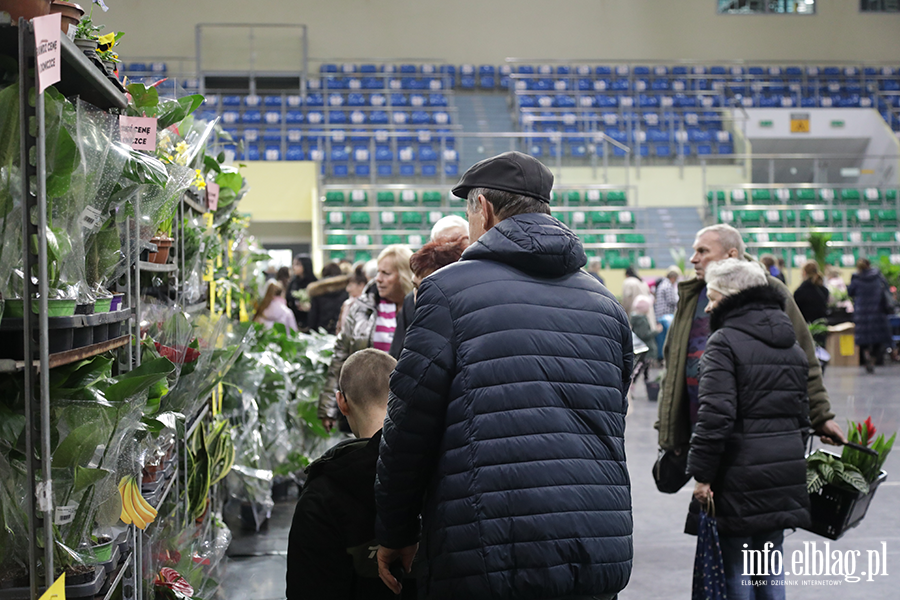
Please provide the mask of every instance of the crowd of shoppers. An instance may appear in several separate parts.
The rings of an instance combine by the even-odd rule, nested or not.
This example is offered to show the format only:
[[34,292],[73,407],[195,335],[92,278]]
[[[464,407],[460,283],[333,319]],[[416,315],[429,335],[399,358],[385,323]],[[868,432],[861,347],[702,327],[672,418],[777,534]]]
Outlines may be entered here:
[[[808,324],[829,317],[841,274],[823,276],[814,260],[802,266],[803,283],[791,294],[784,265],[772,256],[757,261],[747,254],[739,231],[725,224],[697,231],[690,279],[674,265],[656,282],[628,269],[619,301],[604,287],[597,262],[590,267],[578,236],[550,214],[551,173],[534,158],[513,152],[482,161],[466,172],[452,193],[466,200],[468,221],[450,216],[436,224],[430,241],[414,254],[405,245],[388,246],[372,264],[345,269],[329,264],[318,282],[301,259],[288,286],[308,290],[305,326],[338,332],[327,385],[320,398],[318,415],[328,430],[336,426],[358,438],[341,443],[312,465],[294,519],[288,558],[308,563],[288,575],[288,599],[298,598],[299,582],[322,598],[373,598],[418,590],[428,598],[613,599],[629,580],[632,558],[630,491],[624,453],[624,422],[633,367],[632,332],[649,346],[653,357],[659,339],[664,370],[657,423],[659,448],[681,455],[696,483],[684,531],[696,533],[698,513],[716,505],[729,597],[744,598],[743,549],[781,548],[784,529],[807,525],[810,517],[805,482],[804,442],[814,432],[826,443],[846,441],[831,409]],[[862,259],[847,291],[854,302],[857,337],[869,365],[889,338],[890,289],[880,272]],[[267,308],[279,304],[277,281]]]

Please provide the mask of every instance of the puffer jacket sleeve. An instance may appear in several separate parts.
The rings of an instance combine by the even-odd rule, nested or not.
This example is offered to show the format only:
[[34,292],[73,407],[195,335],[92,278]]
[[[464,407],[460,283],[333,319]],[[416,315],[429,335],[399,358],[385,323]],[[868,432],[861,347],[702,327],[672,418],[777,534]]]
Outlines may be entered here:
[[711,337],[701,359],[700,367],[698,420],[691,439],[688,460],[687,472],[699,482],[710,483],[716,478],[726,443],[733,431],[737,412],[737,386],[734,355],[723,336],[718,332]]
[[630,328],[623,325],[622,349],[623,363],[622,376],[623,380],[622,384],[624,408],[627,413],[628,392],[630,388],[634,365],[633,339]]
[[389,548],[402,548],[416,543],[419,536],[419,519],[425,491],[436,464],[439,446],[443,435],[449,391],[455,367],[452,320],[447,299],[433,282],[426,280],[419,291],[414,319],[407,333],[404,350],[391,378],[389,403],[383,429],[376,474],[375,493],[377,511],[376,536],[379,544]]

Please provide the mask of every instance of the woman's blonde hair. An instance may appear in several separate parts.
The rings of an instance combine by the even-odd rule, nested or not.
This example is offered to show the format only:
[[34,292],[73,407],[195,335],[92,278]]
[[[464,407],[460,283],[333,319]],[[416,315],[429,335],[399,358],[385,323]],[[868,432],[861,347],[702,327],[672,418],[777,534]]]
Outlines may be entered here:
[[379,264],[384,258],[389,257],[393,258],[395,266],[398,272],[403,292],[404,297],[412,291],[413,287],[413,275],[410,263],[410,258],[412,255],[412,251],[409,246],[398,244],[388,246],[381,251],[377,258]]
[[809,280],[816,285],[823,285],[823,277],[819,269],[818,263],[814,260],[809,260],[803,264],[802,270],[803,276],[805,280]]
[[283,295],[284,289],[282,284],[276,280],[274,280],[269,282],[264,297],[260,302],[254,315],[253,321],[258,322],[264,312],[271,304],[275,297]]

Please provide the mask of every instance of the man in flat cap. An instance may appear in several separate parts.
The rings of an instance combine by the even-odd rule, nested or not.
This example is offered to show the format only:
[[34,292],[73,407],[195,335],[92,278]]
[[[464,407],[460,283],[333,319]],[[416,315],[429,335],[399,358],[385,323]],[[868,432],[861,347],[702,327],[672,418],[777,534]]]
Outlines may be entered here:
[[389,405],[379,452],[375,485],[380,577],[396,592],[401,588],[391,569],[408,568],[418,549],[427,564],[426,598],[438,599],[612,599],[628,583],[632,562],[632,512],[624,445],[626,397],[633,365],[632,339],[627,316],[607,289],[583,269],[587,257],[577,236],[549,214],[553,174],[536,159],[513,151],[480,162],[467,171],[452,193],[466,200],[471,244],[458,261],[425,278],[419,289],[415,317],[407,333],[405,347],[391,379]]

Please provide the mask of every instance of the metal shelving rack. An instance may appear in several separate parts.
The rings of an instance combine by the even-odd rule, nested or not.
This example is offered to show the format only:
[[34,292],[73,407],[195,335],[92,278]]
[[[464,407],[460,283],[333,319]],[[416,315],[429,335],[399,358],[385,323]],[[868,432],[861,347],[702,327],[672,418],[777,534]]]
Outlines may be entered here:
[[[23,240],[37,239],[37,253],[30,244],[24,244],[23,273],[31,273],[34,266],[38,268],[37,284],[31,277],[24,277],[23,304],[23,342],[25,359],[20,361],[0,361],[0,372],[22,372],[26,400],[24,408],[26,448],[40,447],[39,457],[33,452],[27,453],[26,472],[32,487],[25,503],[29,519],[28,538],[29,591],[31,598],[38,598],[43,589],[53,583],[55,571],[53,551],[55,544],[51,527],[42,527],[43,539],[39,542],[39,522],[52,524],[54,513],[52,494],[49,383],[50,369],[127,346],[131,335],[68,351],[51,354],[49,350],[49,333],[48,308],[49,282],[47,260],[46,132],[43,94],[36,94],[34,107],[29,104],[29,94],[35,87],[35,38],[32,23],[20,18],[17,29],[6,23],[0,23],[0,47],[7,53],[18,56],[21,187]],[[126,98],[94,66],[69,39],[63,36],[61,40],[61,80],[56,87],[66,95],[77,95],[104,109],[127,107]],[[123,598],[133,597],[125,590],[135,590],[135,565],[141,563],[131,554],[119,568],[106,597],[110,597],[124,580]],[[139,535],[132,527],[134,547],[138,547]],[[38,125],[33,136],[29,127],[31,121]],[[36,343],[39,359],[31,361]],[[35,300],[38,304],[38,313],[32,312]],[[43,578],[39,577],[39,566],[43,566]],[[34,155],[34,166],[28,158]]]

